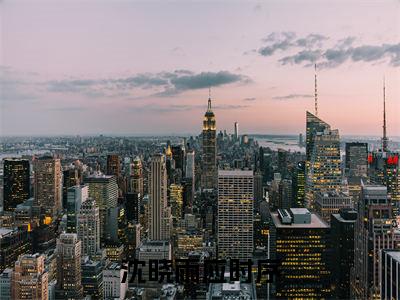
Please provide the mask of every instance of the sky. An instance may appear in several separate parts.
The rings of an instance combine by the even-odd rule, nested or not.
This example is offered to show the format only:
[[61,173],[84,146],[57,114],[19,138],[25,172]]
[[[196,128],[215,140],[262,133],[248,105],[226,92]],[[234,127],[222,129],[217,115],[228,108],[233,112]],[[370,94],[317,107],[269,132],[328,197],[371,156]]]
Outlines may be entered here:
[[349,0],[325,1],[156,1],[62,1],[36,1],[0,0],[0,135],[112,134],[117,135],[176,134],[200,134],[210,88],[213,108],[216,115],[218,129],[232,132],[234,122],[238,122],[240,133],[281,134],[296,134],[305,131],[306,110],[314,112],[314,64],[317,63],[318,113],[321,118],[339,130],[342,135],[382,135],[383,81],[385,77],[388,132],[389,136],[400,135],[400,0],[353,1]]

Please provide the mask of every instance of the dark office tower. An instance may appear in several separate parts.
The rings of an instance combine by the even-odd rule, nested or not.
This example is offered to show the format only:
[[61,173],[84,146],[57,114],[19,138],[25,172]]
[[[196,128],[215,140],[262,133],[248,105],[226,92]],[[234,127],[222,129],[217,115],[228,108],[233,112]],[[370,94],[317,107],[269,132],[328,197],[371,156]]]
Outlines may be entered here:
[[380,258],[380,270],[381,274],[380,278],[381,294],[381,299],[388,300],[399,299],[400,295],[400,250],[384,249],[386,250],[382,250]]
[[184,178],[181,183],[181,184],[183,188],[183,211],[184,213],[190,211],[193,205],[194,195],[194,190],[193,186],[194,186],[192,178]]
[[114,154],[111,154],[107,155],[107,175],[113,175],[119,178],[121,174],[120,163],[120,159],[118,155]]
[[81,243],[78,239],[77,235],[73,233],[62,233],[57,240],[56,255],[57,253],[57,281],[55,299],[82,299],[83,294],[83,290],[81,282]]
[[305,161],[301,161],[299,162],[298,162],[293,173],[292,180],[293,201],[295,206],[300,208],[305,206]]
[[0,274],[4,269],[13,267],[15,262],[18,258],[19,255],[25,254],[29,253],[31,249],[31,245],[29,239],[29,234],[26,228],[15,228],[11,229],[5,228],[0,227]]
[[368,165],[368,143],[353,142],[345,144],[345,167],[346,173],[348,177],[367,177]]
[[292,208],[289,210],[281,210],[271,213],[271,247],[270,251],[272,259],[278,259],[280,262],[278,269],[280,275],[277,278],[273,290],[274,299],[329,299],[331,295],[331,280],[329,266],[329,226],[324,222],[315,214],[311,213],[306,208]]
[[30,166],[28,160],[18,159],[3,159],[4,165],[3,190],[4,196],[3,200],[4,211],[10,211],[14,210],[17,205],[20,204],[29,198],[30,192]]
[[392,208],[390,198],[388,197],[387,188],[381,185],[364,185],[362,182],[361,196],[358,205],[358,216],[355,229],[355,250],[354,269],[351,275],[352,294],[352,298],[363,299],[375,299],[380,297],[379,272],[380,252],[384,249],[399,249],[400,236],[395,219],[392,214]]
[[284,179],[279,182],[278,189],[278,197],[277,201],[276,206],[281,209],[288,209],[292,207],[292,181],[290,180]]
[[334,283],[335,288],[333,292],[334,299],[350,299],[350,272],[354,265],[354,233],[357,216],[357,211],[353,209],[341,209],[338,214],[331,214],[331,235],[332,257],[331,261],[332,263],[332,280]]
[[139,223],[140,200],[141,195],[137,193],[127,193],[126,192],[125,197],[126,217],[127,221],[133,224],[135,224]]
[[78,169],[71,168],[63,171],[63,189],[62,187],[63,192],[63,196],[62,200],[63,202],[63,208],[66,209],[67,205],[68,188],[78,185],[79,185]]
[[263,199],[263,180],[262,175],[260,171],[255,171],[254,174],[254,192],[253,190],[254,195],[254,199],[255,207],[256,211],[259,211],[259,206],[261,202]]
[[47,157],[40,157],[34,161],[34,196],[34,205],[41,208],[43,214],[47,217],[54,218],[61,209],[62,205],[62,175],[60,159],[46,156]]
[[282,149],[278,149],[278,172],[281,173],[283,179],[284,177],[285,179],[287,172],[287,153],[286,151]]
[[90,296],[90,299],[97,300],[103,299],[103,267],[100,261],[90,261],[87,256],[81,265],[82,272],[82,276],[83,296]]
[[180,169],[182,173],[182,177],[184,175],[185,171],[185,149],[183,145],[173,145],[171,151],[172,149],[172,158],[174,159],[175,163],[175,169]]
[[216,158],[217,154],[216,141],[216,119],[211,107],[211,97],[208,100],[208,108],[203,120],[202,143],[203,156],[202,185],[202,189],[216,189],[217,187],[218,174],[217,173],[217,162]]

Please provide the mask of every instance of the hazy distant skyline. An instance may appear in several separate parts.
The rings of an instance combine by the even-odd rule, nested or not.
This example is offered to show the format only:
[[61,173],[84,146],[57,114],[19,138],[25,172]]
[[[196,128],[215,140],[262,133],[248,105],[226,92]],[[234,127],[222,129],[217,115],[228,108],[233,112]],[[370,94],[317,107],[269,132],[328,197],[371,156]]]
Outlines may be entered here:
[[319,116],[344,135],[382,135],[382,82],[385,75],[386,85],[388,136],[400,135],[400,3],[396,0],[389,1],[323,1],[195,2],[77,1],[19,1],[3,0],[0,4],[0,119],[0,135],[112,134],[146,135],[151,134],[200,134],[210,86],[218,130],[233,131],[233,123],[238,121],[241,133],[280,134],[295,134],[305,131],[305,110],[314,111],[314,61],[318,63],[318,84]]

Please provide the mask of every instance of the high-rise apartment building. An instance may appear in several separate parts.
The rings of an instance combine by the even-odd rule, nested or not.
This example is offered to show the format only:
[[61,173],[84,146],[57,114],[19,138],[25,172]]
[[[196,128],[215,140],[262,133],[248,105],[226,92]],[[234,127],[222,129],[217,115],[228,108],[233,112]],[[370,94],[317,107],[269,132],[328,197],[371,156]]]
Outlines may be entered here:
[[254,184],[253,171],[233,170],[218,170],[218,253],[219,257],[229,257],[237,259],[246,259],[251,258],[253,250],[253,214],[254,196],[253,192]]
[[40,207],[43,215],[54,218],[61,209],[62,207],[62,175],[60,159],[46,156],[38,158],[34,162],[34,206]]
[[99,209],[94,199],[88,198],[81,206],[79,212],[77,216],[77,231],[78,237],[81,242],[82,250],[82,255],[92,257],[98,253],[100,249],[100,216]]
[[57,254],[57,272],[56,299],[81,299],[83,295],[83,290],[81,282],[81,242],[75,233],[62,233],[57,240],[56,252]]
[[168,205],[167,195],[168,191],[167,181],[166,160],[165,155],[161,154],[157,154],[152,157],[150,165],[149,205],[149,236],[150,240],[169,240],[172,223],[171,225],[171,211]]
[[329,263],[329,226],[320,218],[315,214],[304,208],[292,208],[289,210],[280,210],[271,213],[272,225],[270,231],[270,238],[271,242],[270,251],[272,259],[276,259],[280,260],[279,273],[272,291],[275,299],[300,299],[304,298],[325,299],[330,298],[332,290]]
[[12,274],[12,287],[11,289],[12,299],[24,299],[47,300],[49,296],[48,293],[48,274],[45,270],[45,257],[37,253],[32,255],[30,254],[21,255],[15,263],[14,270]]
[[216,119],[211,107],[211,97],[208,100],[208,108],[206,112],[203,120],[202,143],[202,151],[203,149],[202,157],[203,161],[202,168],[202,176],[201,180],[203,189],[217,189],[218,172],[217,167],[217,162],[216,125]]
[[22,203],[29,198],[30,192],[30,165],[28,160],[20,159],[3,159],[3,211],[13,211],[16,207],[18,205]]

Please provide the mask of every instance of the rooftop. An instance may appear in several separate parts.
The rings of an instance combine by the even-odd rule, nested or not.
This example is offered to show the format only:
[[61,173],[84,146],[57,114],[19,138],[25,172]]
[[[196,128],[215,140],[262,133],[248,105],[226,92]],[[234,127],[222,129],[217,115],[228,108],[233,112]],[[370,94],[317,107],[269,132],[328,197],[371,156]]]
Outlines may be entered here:
[[[298,224],[294,223],[290,224],[282,224],[277,212],[274,212],[270,214],[275,226],[278,228],[329,228],[329,226],[321,219],[315,214],[311,212],[311,223],[302,223]],[[309,211],[307,209],[303,208],[295,208],[295,210],[300,210],[300,212],[296,212],[297,215],[297,213],[304,214],[303,210]]]
[[234,170],[218,170],[218,176],[253,176],[253,171],[249,170],[244,170],[236,169]]

